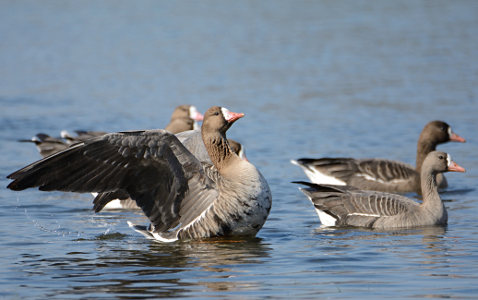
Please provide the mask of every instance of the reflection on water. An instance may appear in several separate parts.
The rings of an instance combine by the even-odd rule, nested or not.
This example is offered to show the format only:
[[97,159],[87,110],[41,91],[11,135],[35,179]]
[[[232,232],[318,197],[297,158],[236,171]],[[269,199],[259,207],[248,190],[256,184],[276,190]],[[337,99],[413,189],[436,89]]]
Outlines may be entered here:
[[[108,237],[95,240],[97,253],[70,252],[64,257],[44,258],[38,255],[23,254],[20,263],[29,277],[47,276],[60,281],[68,279],[69,290],[62,290],[60,295],[54,292],[49,296],[56,296],[73,293],[92,296],[104,293],[108,294],[112,293],[116,295],[129,294],[141,295],[145,297],[172,297],[198,290],[213,292],[242,291],[257,287],[257,283],[250,277],[247,266],[261,264],[269,255],[270,249],[260,238],[242,239],[216,239],[166,244],[150,242],[139,250],[128,247],[111,251],[107,241],[116,239],[121,240],[124,236],[120,234],[112,234]],[[246,278],[241,281],[240,277]]]
[[349,255],[356,250],[362,251],[363,244],[369,244],[369,250],[376,250],[380,252],[395,253],[401,256],[407,256],[407,247],[413,252],[408,253],[416,260],[419,253],[421,258],[420,263],[427,264],[441,264],[446,260],[449,250],[449,243],[446,239],[446,227],[440,226],[428,226],[419,228],[405,229],[381,230],[372,229],[320,227],[314,230],[315,236],[320,240],[327,244],[328,250],[332,250],[336,255]]

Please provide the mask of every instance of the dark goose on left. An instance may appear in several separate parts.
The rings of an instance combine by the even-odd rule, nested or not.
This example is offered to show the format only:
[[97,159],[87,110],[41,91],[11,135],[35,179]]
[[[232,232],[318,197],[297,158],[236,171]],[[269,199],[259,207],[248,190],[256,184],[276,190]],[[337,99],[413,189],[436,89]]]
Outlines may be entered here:
[[128,196],[134,200],[151,222],[149,226],[129,225],[147,237],[165,242],[171,242],[180,239],[194,239],[221,236],[255,236],[265,223],[271,207],[272,198],[268,184],[260,172],[249,162],[240,158],[230,149],[226,136],[226,132],[236,120],[245,115],[241,113],[234,113],[222,107],[212,106],[205,114],[201,130],[201,135],[212,163],[202,162],[189,152],[176,136],[165,130],[154,130],[111,133],[76,144],[63,151],[33,163],[9,175],[13,180],[7,187],[17,191],[37,186],[42,191],[101,192],[102,199],[95,198],[95,205],[104,205],[111,197],[104,196],[110,194]]

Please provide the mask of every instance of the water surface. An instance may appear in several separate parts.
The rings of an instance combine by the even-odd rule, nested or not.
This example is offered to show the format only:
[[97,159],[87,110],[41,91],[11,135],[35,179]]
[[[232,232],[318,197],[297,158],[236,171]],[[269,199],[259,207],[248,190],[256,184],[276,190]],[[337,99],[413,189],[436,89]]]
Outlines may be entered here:
[[[193,103],[202,111],[215,104],[246,114],[227,134],[245,145],[248,157],[267,178],[274,196],[270,217],[255,239],[220,239],[162,244],[150,241],[130,229],[125,222],[148,223],[139,212],[108,212],[97,214],[91,211],[91,196],[54,192],[0,190],[1,210],[0,298],[211,298],[405,298],[475,298],[478,292],[477,154],[478,105],[478,3],[474,1],[196,1],[167,2],[149,1],[4,1],[0,3],[0,129],[0,185],[7,186],[6,175],[40,157],[33,145],[17,143],[17,139],[30,137],[39,131],[55,135],[61,130],[86,129],[112,131],[165,127],[176,104]],[[290,158],[330,156],[383,157],[414,163],[418,135],[425,124],[434,119],[446,120],[468,143],[439,146],[468,170],[465,174],[447,174],[450,187],[442,196],[449,213],[449,226],[381,232],[357,229],[322,229],[312,206],[290,181],[307,179],[299,169],[289,163]]]

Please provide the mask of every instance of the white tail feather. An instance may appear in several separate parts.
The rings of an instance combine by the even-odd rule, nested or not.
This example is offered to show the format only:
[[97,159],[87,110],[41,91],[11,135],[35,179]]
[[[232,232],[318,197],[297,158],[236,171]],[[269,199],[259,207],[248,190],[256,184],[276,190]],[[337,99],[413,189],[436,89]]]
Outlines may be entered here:
[[319,217],[321,223],[325,226],[335,226],[336,224],[337,219],[326,213],[316,208],[316,211]]
[[302,165],[295,160],[291,160],[291,163],[296,165],[302,168],[306,175],[313,183],[320,184],[336,185],[345,186],[346,184],[345,182],[334,177],[327,175],[324,174],[315,169],[310,169]]

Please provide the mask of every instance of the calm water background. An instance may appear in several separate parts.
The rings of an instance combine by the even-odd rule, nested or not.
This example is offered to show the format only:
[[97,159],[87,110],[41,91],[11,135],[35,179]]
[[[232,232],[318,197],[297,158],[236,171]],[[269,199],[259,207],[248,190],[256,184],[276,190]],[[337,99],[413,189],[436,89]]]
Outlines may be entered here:
[[[478,158],[478,1],[5,1],[0,1],[0,207],[0,298],[147,298],[151,297],[210,298],[384,298],[432,297],[476,298],[478,294]],[[249,158],[267,178],[273,193],[273,206],[269,219],[255,239],[160,244],[147,240],[127,227],[126,221],[148,223],[138,212],[92,213],[90,195],[29,190],[17,194],[5,189],[7,174],[40,157],[33,146],[15,141],[42,132],[58,135],[60,130],[84,129],[113,131],[164,127],[175,105],[193,103],[202,111],[215,104],[247,114],[230,129],[229,136],[244,143]],[[456,132],[468,139],[468,143],[441,145],[468,173],[447,175],[450,187],[442,196],[449,213],[449,226],[384,232],[349,229],[322,229],[310,202],[289,181],[306,179],[303,172],[288,162],[292,158],[330,156],[383,157],[414,163],[417,137],[426,122],[438,118],[450,122]]]

